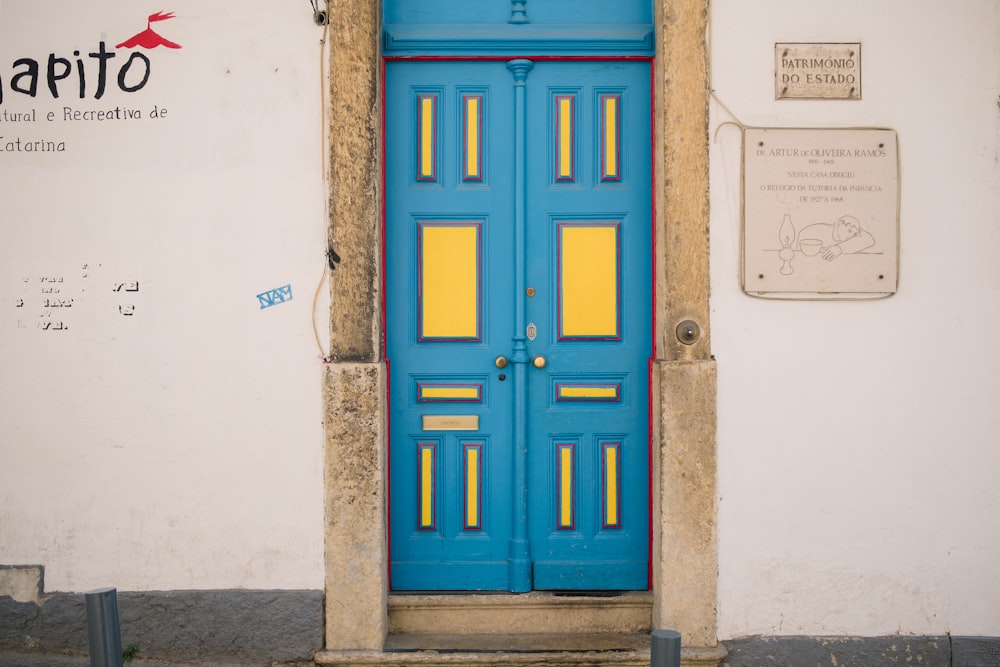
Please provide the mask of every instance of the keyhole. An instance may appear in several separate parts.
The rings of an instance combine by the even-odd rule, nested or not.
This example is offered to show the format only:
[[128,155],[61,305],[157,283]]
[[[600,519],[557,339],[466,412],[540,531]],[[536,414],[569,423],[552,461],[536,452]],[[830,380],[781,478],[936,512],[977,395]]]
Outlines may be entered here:
[[498,375],[498,379],[501,381],[503,381],[506,379],[506,375],[502,373]]

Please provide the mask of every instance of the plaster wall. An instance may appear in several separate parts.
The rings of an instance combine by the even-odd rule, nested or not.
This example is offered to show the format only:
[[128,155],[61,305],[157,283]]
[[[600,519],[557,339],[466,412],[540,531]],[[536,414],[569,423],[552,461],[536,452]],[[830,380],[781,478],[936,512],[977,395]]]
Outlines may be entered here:
[[[0,219],[4,236],[0,257],[0,565],[43,564],[46,590],[83,591],[110,585],[126,591],[204,589],[323,589],[323,365],[311,322],[314,316],[325,339],[328,297],[312,300],[324,270],[327,227],[320,29],[309,7],[257,0],[233,4],[177,0],[169,4],[59,1],[48,3],[4,2],[0,8],[0,111],[30,115],[29,120],[0,122]],[[134,93],[121,90],[116,76],[132,51],[149,59],[149,81]],[[24,57],[41,63],[35,96],[17,92],[11,77],[28,69],[13,62]],[[181,48],[115,47],[148,27]],[[70,67],[53,97],[45,80],[51,53],[57,74]],[[106,88],[98,100],[99,43],[108,50]],[[8,146],[48,140],[61,150],[28,152]],[[125,83],[134,88],[141,79],[142,61],[137,59]],[[128,119],[96,117],[118,108],[140,113]],[[257,296],[288,286],[266,309]],[[85,95],[80,97],[77,56],[85,66]],[[161,11],[174,16],[148,22],[148,17]]]
[[[995,343],[1000,330],[998,253],[1000,238],[1000,5],[991,0],[967,0],[960,3],[846,0],[834,6],[788,0],[714,0],[711,9],[711,132],[727,121],[767,127],[885,126],[898,131],[901,169],[899,293],[885,300],[824,302],[759,300],[740,290],[740,132],[723,126],[711,146],[711,292],[712,348],[718,362],[719,558],[718,628],[720,640],[750,635],[1000,634],[1000,551],[997,429],[1000,425],[1000,354]],[[775,101],[773,80],[775,42],[861,42],[863,94],[861,101]]]
[[[66,57],[130,38],[162,7],[61,1],[41,8],[24,2],[0,4],[0,110],[36,113],[32,121],[0,123],[4,137],[66,142],[65,152],[0,152],[0,370],[0,565],[44,564],[48,590],[80,591],[110,584],[131,591],[221,588],[318,589],[324,586],[324,458],[332,479],[342,472],[322,425],[335,432],[341,417],[323,408],[324,393],[377,418],[369,399],[381,396],[375,320],[377,175],[371,171],[375,140],[375,3],[332,2],[338,22],[331,62],[345,69],[334,79],[332,223],[324,206],[319,30],[306,11],[262,0],[218,5],[176,0],[172,18],[152,25],[183,48],[150,51],[151,81],[135,94],[109,88],[103,100],[76,97],[74,71],[53,100],[43,80],[34,99],[11,91],[11,63],[18,58]],[[662,37],[677,29],[677,15],[700,18],[700,3],[671,3],[657,14],[661,37],[661,179],[663,353],[666,361],[698,364],[664,373],[663,387],[695,387],[697,406],[664,396],[681,414],[718,414],[718,430],[664,417],[663,442],[718,442],[718,637],[724,639],[756,634],[1000,634],[996,469],[1000,356],[991,345],[998,331],[1000,175],[1000,6],[989,0],[964,0],[961,7],[925,0],[840,3],[836,9],[786,0],[715,0],[710,11],[711,85],[718,101],[711,102],[711,132],[734,115],[749,126],[888,126],[899,132],[902,182],[900,292],[887,300],[861,302],[778,302],[750,298],[739,290],[739,133],[727,125],[711,144],[711,332],[689,349],[672,340],[674,322],[691,316],[705,324],[700,194],[682,183],[684,167],[703,156],[702,137],[675,131],[700,127],[703,91],[683,78],[696,68],[701,44]],[[862,42],[864,93],[857,102],[774,101],[773,44],[780,41]],[[712,643],[712,508],[689,495],[687,520],[702,530],[686,542],[664,538],[664,553],[689,545],[708,576],[696,577],[698,611],[685,632]],[[327,239],[345,259],[332,277],[335,313],[312,305]],[[126,106],[143,110],[141,122],[66,121],[64,107],[86,111]],[[371,598],[362,644],[379,644],[384,600]],[[377,523],[341,548],[365,547],[384,560]],[[314,318],[336,361],[351,366],[322,368],[311,328]],[[262,310],[257,295],[290,284],[294,298]],[[351,499],[347,483],[326,490],[328,515]],[[372,418],[358,447],[377,452],[381,422]],[[663,592],[661,620],[672,621],[680,593]],[[364,489],[372,516],[381,516],[381,488]],[[327,589],[353,580],[327,562]],[[372,589],[384,595],[383,569],[374,568]],[[73,307],[45,308],[44,299],[74,299]],[[338,12],[341,6],[372,10],[362,18]],[[369,479],[381,479],[379,457],[373,456]]]

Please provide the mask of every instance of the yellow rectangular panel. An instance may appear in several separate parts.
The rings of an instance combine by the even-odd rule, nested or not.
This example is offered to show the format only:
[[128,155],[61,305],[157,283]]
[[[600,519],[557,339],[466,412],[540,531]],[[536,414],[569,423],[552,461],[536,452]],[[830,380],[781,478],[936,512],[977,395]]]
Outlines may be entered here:
[[434,528],[434,514],[433,510],[434,498],[434,474],[434,448],[430,446],[421,446],[419,450],[420,466],[420,515],[419,524],[420,528]]
[[618,107],[619,99],[617,95],[602,96],[602,108],[603,122],[602,131],[604,140],[602,150],[604,158],[602,172],[602,177],[606,180],[616,180],[619,176],[618,156],[619,152]]
[[479,426],[479,419],[478,415],[422,415],[422,430],[427,431],[437,430],[442,431],[478,430]]
[[619,385],[559,385],[558,390],[557,399],[580,400],[584,399],[601,400],[617,400],[619,396]]
[[466,448],[466,518],[465,522],[466,528],[476,528],[480,527],[479,512],[479,447],[470,446]]
[[449,400],[456,401],[477,401],[481,399],[481,385],[454,386],[440,385],[438,386],[420,386],[418,400],[423,401],[445,401]]
[[465,121],[466,127],[465,143],[466,147],[466,158],[465,179],[470,180],[477,180],[481,178],[480,146],[481,134],[480,104],[482,98],[478,96],[469,96],[465,97],[466,115]]
[[560,336],[566,338],[617,338],[619,334],[618,235],[618,225],[561,225],[560,233]]
[[604,450],[605,484],[604,494],[605,500],[605,511],[604,526],[609,527],[619,525],[618,506],[619,493],[618,484],[618,446],[606,446]]
[[558,523],[560,528],[573,528],[574,524],[573,515],[573,447],[568,445],[559,446],[559,516]]
[[435,97],[430,95],[418,97],[418,128],[419,132],[418,155],[418,180],[436,180],[436,151],[435,140],[436,122]]
[[421,312],[420,339],[479,339],[479,226],[475,225],[442,224],[438,225],[421,224],[420,290]]
[[561,96],[556,98],[557,102],[558,161],[557,168],[557,180],[573,180],[573,141],[574,137],[573,98],[569,96]]

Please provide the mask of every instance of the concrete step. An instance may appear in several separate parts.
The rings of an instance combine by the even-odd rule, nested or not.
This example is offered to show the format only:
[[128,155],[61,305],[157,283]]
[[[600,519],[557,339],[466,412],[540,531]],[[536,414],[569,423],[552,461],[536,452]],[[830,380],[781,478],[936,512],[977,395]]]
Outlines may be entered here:
[[438,594],[390,595],[388,601],[389,635],[433,635],[612,634],[647,633],[651,630],[652,596],[646,592],[568,594],[540,592],[523,594],[444,595]]
[[[314,657],[316,664],[326,667],[380,666],[385,667],[423,666],[436,667],[511,665],[522,667],[572,667],[583,665],[622,667],[649,667],[652,596],[645,592],[563,594],[559,593],[534,592],[525,594],[391,594],[388,599],[388,620],[389,634],[381,651],[322,651]],[[725,656],[724,647],[682,648],[682,667],[717,667]]]
[[[510,665],[521,667],[571,667],[583,665],[618,667],[650,667],[649,633],[543,634],[542,633],[503,635],[390,635],[384,651],[324,651],[314,657],[316,664],[325,667],[355,667],[359,666],[406,667],[412,666],[439,667]],[[726,655],[722,647],[707,648],[682,648],[681,667],[717,667]]]

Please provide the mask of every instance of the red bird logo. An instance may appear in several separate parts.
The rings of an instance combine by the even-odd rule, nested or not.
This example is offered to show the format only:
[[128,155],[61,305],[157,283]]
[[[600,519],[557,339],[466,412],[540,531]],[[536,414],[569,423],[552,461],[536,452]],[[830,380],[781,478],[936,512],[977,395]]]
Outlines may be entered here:
[[137,34],[131,38],[117,45],[116,48],[133,48],[138,46],[147,49],[151,49],[161,45],[169,48],[178,49],[182,47],[178,44],[166,39],[150,28],[152,22],[163,21],[174,17],[173,12],[158,12],[148,16],[147,29]]

